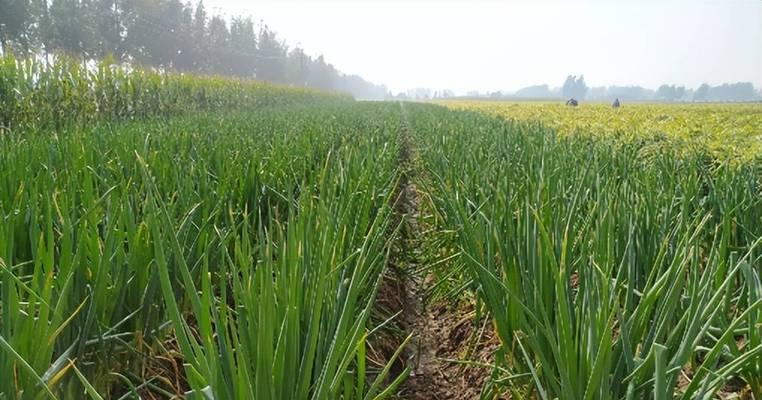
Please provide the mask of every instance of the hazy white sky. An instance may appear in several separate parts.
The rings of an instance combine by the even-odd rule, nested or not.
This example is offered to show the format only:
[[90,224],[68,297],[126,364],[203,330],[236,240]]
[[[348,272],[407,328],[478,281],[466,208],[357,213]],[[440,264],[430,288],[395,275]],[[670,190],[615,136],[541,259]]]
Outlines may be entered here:
[[514,90],[528,85],[545,83],[559,87],[568,74],[584,74],[589,86],[636,84],[654,88],[665,82],[695,87],[704,82],[715,84],[726,82],[749,81],[762,88],[762,0],[588,0],[584,1],[474,0],[326,0],[204,0],[209,12],[228,15],[248,15],[267,24],[292,46],[298,44],[312,55],[322,54],[341,71],[360,75],[373,82],[387,84],[394,92],[416,87],[454,90],[461,93],[470,90]]

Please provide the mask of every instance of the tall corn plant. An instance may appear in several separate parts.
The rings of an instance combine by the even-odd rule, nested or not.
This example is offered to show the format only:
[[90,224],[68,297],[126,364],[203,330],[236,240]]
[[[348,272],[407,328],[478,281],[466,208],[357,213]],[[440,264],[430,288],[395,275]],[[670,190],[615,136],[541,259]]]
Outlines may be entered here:
[[28,132],[56,130],[75,124],[91,124],[102,120],[115,121],[129,119],[171,116],[189,112],[240,110],[250,110],[268,106],[306,104],[317,102],[345,102],[351,100],[349,96],[325,93],[303,88],[289,88],[249,80],[162,72],[137,69],[128,65],[118,65],[107,59],[96,65],[59,56],[50,64],[32,59],[18,60],[9,54],[0,59],[0,125],[6,131],[19,131]]

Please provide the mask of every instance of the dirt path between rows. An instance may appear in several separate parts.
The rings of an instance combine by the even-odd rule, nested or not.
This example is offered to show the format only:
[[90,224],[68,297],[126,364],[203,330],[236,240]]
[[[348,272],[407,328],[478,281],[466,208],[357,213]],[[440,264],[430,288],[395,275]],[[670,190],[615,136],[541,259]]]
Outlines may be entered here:
[[405,365],[411,369],[410,376],[400,389],[397,396],[402,399],[417,400],[478,399],[489,372],[486,368],[472,367],[454,361],[470,355],[478,359],[490,356],[497,344],[497,340],[486,322],[475,325],[473,321],[473,308],[466,305],[454,306],[444,303],[430,304],[426,297],[427,289],[434,284],[432,276],[421,267],[424,242],[421,213],[425,211],[422,206],[423,194],[419,192],[416,184],[419,174],[415,141],[404,105],[401,103],[400,151],[399,162],[404,171],[400,183],[396,212],[403,217],[400,241],[406,264],[397,267],[401,282],[404,330],[414,335],[405,354]]

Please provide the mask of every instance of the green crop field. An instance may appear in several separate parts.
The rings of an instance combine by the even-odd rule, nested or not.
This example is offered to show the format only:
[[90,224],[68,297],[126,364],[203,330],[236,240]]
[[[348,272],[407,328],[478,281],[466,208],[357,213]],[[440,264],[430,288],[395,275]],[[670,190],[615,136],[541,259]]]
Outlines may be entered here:
[[426,104],[355,101],[345,96],[239,80],[129,70],[105,64],[95,68],[62,60],[51,66],[5,58],[0,69],[0,399],[364,399],[403,398],[417,366],[409,362],[419,331],[394,304],[390,281],[411,279],[426,283],[426,303],[473,308],[467,324],[487,326],[497,336],[486,360],[473,360],[473,351],[457,352],[457,360],[435,362],[468,364],[482,371],[482,399],[667,399],[762,398],[762,157],[749,151],[730,160],[713,151],[645,135],[629,142],[603,135],[567,135],[551,125]]
[[465,287],[476,295],[490,314],[502,344],[496,355],[496,379],[516,398],[570,399],[635,398],[711,398],[733,377],[758,397],[762,394],[762,327],[760,270],[762,266],[762,163],[716,164],[702,152],[691,156],[667,147],[652,148],[641,142],[622,145],[619,141],[571,136],[558,137],[554,130],[537,125],[498,120],[473,113],[455,113],[432,107],[411,115],[428,175],[426,187],[433,206],[432,222],[442,237],[443,256],[458,255],[439,273],[444,286]]

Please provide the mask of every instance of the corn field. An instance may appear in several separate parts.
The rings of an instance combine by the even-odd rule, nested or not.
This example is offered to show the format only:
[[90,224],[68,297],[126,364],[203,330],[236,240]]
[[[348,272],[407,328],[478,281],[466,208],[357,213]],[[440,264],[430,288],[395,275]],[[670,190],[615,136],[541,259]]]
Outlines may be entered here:
[[[231,79],[134,70],[105,63],[96,67],[65,60],[48,64],[5,58],[0,67],[0,399],[377,399],[403,397],[410,369],[403,356],[415,332],[394,329],[402,311],[383,309],[379,296],[393,265],[415,250],[433,282],[432,298],[474,303],[480,318],[487,318],[500,340],[487,369],[483,399],[671,399],[762,398],[762,165],[758,156],[727,161],[709,149],[685,148],[657,137],[626,141],[604,136],[559,134],[553,126],[427,104],[361,103],[344,96]],[[397,207],[403,180],[415,182],[421,213],[409,216]],[[417,250],[401,245],[401,233],[412,219],[425,228]],[[379,336],[397,335],[392,351],[381,354]]]
[[331,97],[347,100],[348,96],[336,94],[331,95],[304,88],[288,88],[228,77],[201,76],[140,70],[106,60],[97,65],[89,65],[80,61],[61,57],[51,64],[35,60],[17,60],[10,56],[0,59],[0,124],[4,130],[54,130],[77,123],[87,124],[107,120],[113,121],[165,117],[180,114],[224,110],[248,110],[265,106],[297,104]]

